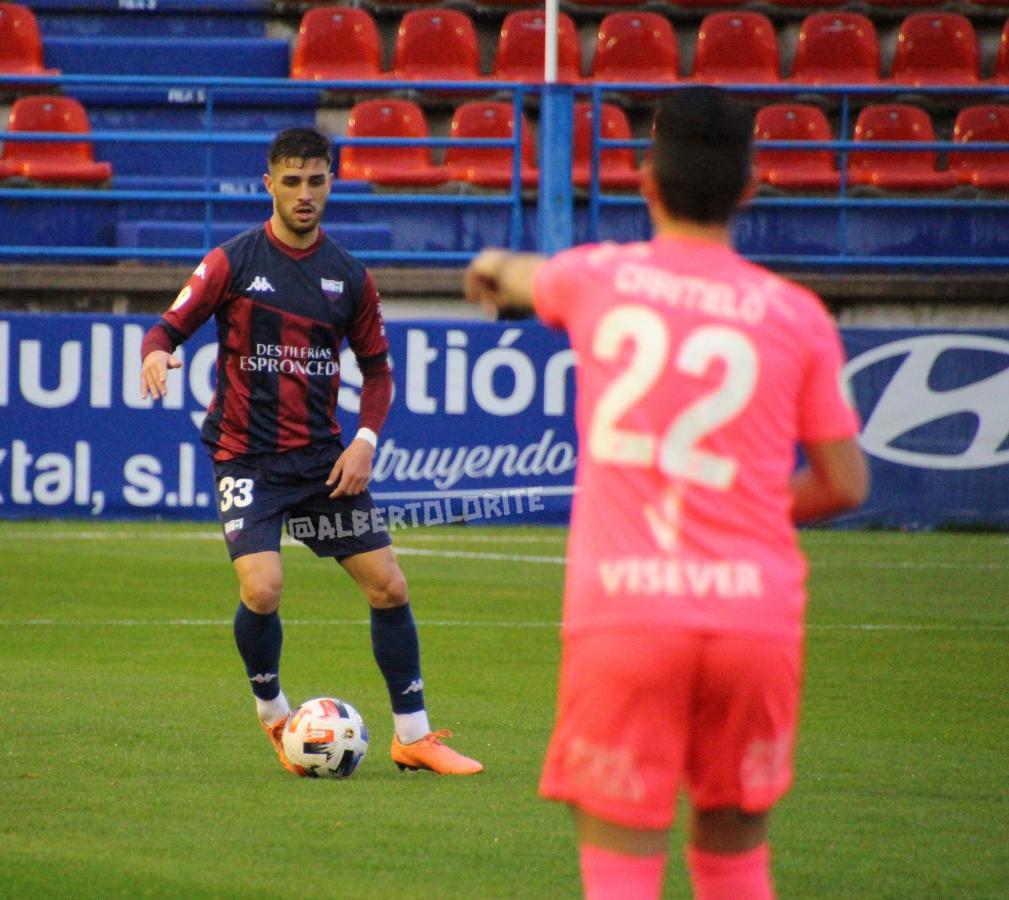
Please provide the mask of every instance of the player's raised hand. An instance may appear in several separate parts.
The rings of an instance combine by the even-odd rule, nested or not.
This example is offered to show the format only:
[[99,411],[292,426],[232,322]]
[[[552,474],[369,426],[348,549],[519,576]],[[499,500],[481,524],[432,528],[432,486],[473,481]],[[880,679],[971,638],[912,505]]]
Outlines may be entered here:
[[536,274],[547,259],[544,255],[533,253],[517,253],[495,248],[481,251],[472,261],[464,274],[464,294],[467,300],[479,303],[494,318],[506,317],[513,318],[523,317],[533,310],[533,287]]
[[329,496],[333,498],[360,494],[366,489],[370,480],[372,468],[372,458],[374,450],[371,444],[357,437],[344,451],[336,461],[325,483],[334,489]]
[[179,359],[163,350],[153,350],[144,358],[141,374],[141,398],[151,397],[152,399],[157,400],[167,396],[167,370],[181,368],[183,364]]
[[508,251],[493,248],[481,251],[471,262],[464,274],[464,296],[470,302],[479,303],[487,312],[496,317],[497,311],[503,303],[499,274]]

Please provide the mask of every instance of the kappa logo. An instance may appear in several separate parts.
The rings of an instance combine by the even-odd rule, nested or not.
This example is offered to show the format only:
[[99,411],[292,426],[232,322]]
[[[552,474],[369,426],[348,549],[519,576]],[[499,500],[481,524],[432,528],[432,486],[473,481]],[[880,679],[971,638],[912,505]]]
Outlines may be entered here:
[[179,309],[188,302],[191,297],[193,292],[191,287],[188,284],[183,287],[170,307],[172,311]]
[[406,689],[401,692],[401,695],[406,695],[410,693],[422,693],[424,685],[422,679],[414,679]]
[[[973,334],[943,334],[906,338],[874,348],[852,359],[844,369],[843,376],[849,384],[859,374],[878,364],[903,358],[882,391],[863,428],[859,442],[867,452],[881,459],[919,468],[949,470],[965,470],[987,468],[1009,464],[1009,405],[1004,401],[1009,394],[1009,341]],[[955,444],[956,453],[944,453],[913,446],[913,431],[956,417],[962,418],[965,414],[972,416],[976,427],[966,440],[962,436]],[[978,357],[980,373],[972,382],[945,389],[934,388],[936,374],[950,371],[948,357],[944,364],[939,358],[951,352]]]
[[261,674],[257,674],[250,677],[249,681],[261,684],[267,684],[278,677],[278,673],[265,673]]
[[275,289],[266,277],[257,275],[246,289],[247,292],[275,292]]
[[340,280],[321,278],[321,287],[324,292],[342,294],[344,290],[344,282]]

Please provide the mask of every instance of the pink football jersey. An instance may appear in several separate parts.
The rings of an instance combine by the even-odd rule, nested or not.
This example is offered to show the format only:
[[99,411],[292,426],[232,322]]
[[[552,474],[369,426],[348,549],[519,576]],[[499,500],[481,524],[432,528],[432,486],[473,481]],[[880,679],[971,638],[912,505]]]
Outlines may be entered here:
[[602,626],[670,626],[699,630],[794,637],[801,633],[806,569],[791,520],[789,483],[800,443],[839,440],[857,435],[859,421],[839,382],[844,355],[837,330],[819,299],[808,291],[742,259],[730,248],[704,241],[662,237],[646,243],[586,245],[560,254],[542,267],[535,282],[535,310],[545,323],[566,329],[577,358],[577,418],[579,457],[569,543],[564,616],[566,633]]

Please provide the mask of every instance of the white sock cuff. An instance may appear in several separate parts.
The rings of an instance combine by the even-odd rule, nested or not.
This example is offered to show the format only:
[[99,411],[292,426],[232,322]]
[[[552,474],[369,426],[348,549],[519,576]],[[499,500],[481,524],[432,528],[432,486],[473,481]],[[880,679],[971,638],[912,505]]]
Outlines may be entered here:
[[393,713],[395,734],[401,743],[407,744],[415,742],[426,736],[431,730],[426,710],[421,710],[416,712],[401,714]]

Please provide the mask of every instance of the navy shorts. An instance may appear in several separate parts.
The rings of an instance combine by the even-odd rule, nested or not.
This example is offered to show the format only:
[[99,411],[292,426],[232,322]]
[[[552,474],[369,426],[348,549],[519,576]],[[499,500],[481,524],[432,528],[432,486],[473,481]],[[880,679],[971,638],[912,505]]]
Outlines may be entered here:
[[335,461],[343,451],[343,445],[337,438],[278,454],[254,454],[214,464],[217,507],[231,559],[261,551],[279,551],[285,523],[289,534],[306,545],[318,556],[340,559],[388,546],[391,542],[384,520],[367,491],[351,497],[329,498],[332,488],[325,483]]

